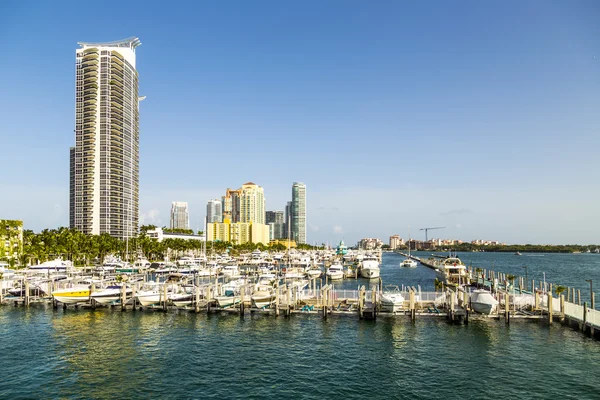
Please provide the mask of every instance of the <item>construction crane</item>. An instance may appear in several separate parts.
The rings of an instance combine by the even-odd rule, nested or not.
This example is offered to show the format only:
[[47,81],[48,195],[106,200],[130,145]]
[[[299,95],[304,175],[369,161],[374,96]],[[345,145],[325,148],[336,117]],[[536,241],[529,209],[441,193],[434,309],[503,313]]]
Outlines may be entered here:
[[447,227],[429,227],[427,228],[423,228],[419,229],[422,231],[425,231],[425,242],[429,241],[428,240],[428,230],[443,229]]

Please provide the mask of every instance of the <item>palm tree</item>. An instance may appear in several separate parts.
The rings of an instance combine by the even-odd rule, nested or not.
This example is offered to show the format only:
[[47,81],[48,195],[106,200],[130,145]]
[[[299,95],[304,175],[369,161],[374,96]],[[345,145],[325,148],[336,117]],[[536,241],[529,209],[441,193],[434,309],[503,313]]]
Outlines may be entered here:
[[558,297],[559,296],[566,290],[566,287],[561,285],[557,285],[555,288],[555,291]]
[[441,291],[443,288],[443,282],[436,278],[434,282],[435,291],[437,292],[439,288]]

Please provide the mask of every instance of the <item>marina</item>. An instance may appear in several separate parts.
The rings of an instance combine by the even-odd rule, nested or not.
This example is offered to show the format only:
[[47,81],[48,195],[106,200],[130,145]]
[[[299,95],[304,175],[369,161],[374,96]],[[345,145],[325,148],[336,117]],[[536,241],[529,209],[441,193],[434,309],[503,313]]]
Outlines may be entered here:
[[[122,397],[125,392],[136,398],[143,396],[167,398],[224,396],[228,398],[246,398],[249,391],[263,398],[294,396],[318,399],[334,393],[341,398],[368,393],[374,398],[427,398],[432,383],[419,377],[436,376],[436,393],[451,398],[467,393],[475,397],[489,396],[497,391],[518,397],[525,386],[535,393],[530,398],[546,398],[551,395],[585,395],[596,392],[592,382],[600,378],[599,371],[588,367],[600,363],[600,349],[595,341],[578,331],[583,320],[565,317],[584,310],[552,297],[550,308],[542,296],[533,296],[533,305],[520,306],[518,285],[493,292],[499,300],[496,309],[477,313],[473,304],[477,291],[492,292],[482,279],[466,292],[446,287],[435,289],[435,271],[420,264],[417,268],[400,268],[401,255],[383,252],[380,267],[380,279],[365,279],[358,275],[331,282],[323,275],[309,279],[306,288],[281,279],[269,307],[258,307],[251,302],[256,284],[252,276],[242,276],[246,280],[239,285],[223,277],[194,277],[191,303],[179,303],[174,294],[186,295],[184,275],[172,271],[144,276],[129,275],[131,291],[118,291],[126,300],[109,301],[107,305],[84,303],[66,305],[32,293],[27,308],[22,297],[6,296],[0,309],[0,338],[6,351],[2,360],[11,367],[6,374],[11,384],[0,383],[0,397],[28,398],[33,390],[48,398],[67,393],[84,393],[91,398]],[[157,288],[158,302],[147,306],[131,301],[144,285]],[[563,264],[590,262],[590,270],[577,272],[594,275],[599,260],[577,255],[551,257]],[[471,273],[481,274],[465,253],[458,255]],[[541,271],[531,265],[529,276],[539,288]],[[547,386],[544,377],[559,373],[562,378]],[[464,295],[470,296],[471,306],[463,313]],[[113,287],[95,291],[110,298]],[[512,259],[495,255],[495,265]],[[485,275],[499,274],[497,267],[486,269]],[[478,254],[481,267],[492,263]],[[562,269],[565,275],[578,280],[577,274]],[[136,370],[135,379],[127,379],[129,370]],[[377,382],[377,390],[368,389],[368,382]],[[42,369],[35,360],[41,357],[46,360]],[[560,325],[564,309],[566,329]],[[274,278],[263,272],[265,282]],[[573,286],[577,297],[583,291]],[[19,338],[27,337],[27,347]],[[429,254],[416,254],[424,260]]]
[[[2,277],[2,294],[0,302],[7,305],[28,306],[39,304],[57,309],[87,309],[116,308],[122,310],[173,311],[236,314],[243,318],[248,315],[259,314],[289,317],[296,314],[315,315],[325,319],[335,316],[344,316],[374,320],[387,317],[404,318],[414,322],[417,318],[445,319],[454,323],[468,324],[470,319],[502,319],[507,324],[516,319],[535,319],[549,324],[560,322],[596,339],[600,335],[600,311],[596,310],[594,295],[587,302],[582,300],[581,290],[552,284],[473,266],[466,266],[457,255],[426,258],[402,254],[433,270],[435,278],[433,288],[408,281],[388,284],[380,274],[380,270],[405,269],[390,262],[399,256],[391,254],[357,252],[353,254],[293,254],[286,264],[279,264],[268,254],[253,253],[249,259],[237,265],[228,260],[198,265],[192,259],[172,264],[172,269],[160,264],[159,269],[127,274],[106,274],[107,266],[93,269],[75,269],[66,262],[52,261],[21,274],[5,271],[10,281]],[[384,257],[391,261],[381,263]],[[344,274],[345,268],[353,273]]]

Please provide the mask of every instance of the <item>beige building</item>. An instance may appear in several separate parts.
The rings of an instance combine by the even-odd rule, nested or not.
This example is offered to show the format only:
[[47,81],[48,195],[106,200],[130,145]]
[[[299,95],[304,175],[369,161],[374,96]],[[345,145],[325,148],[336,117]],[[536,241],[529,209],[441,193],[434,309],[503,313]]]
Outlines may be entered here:
[[207,224],[207,241],[215,241],[230,242],[233,244],[256,243],[262,243],[266,245],[269,243],[269,226],[262,224],[244,222],[232,223],[229,219],[225,219],[225,221],[221,223],[217,222]]
[[391,235],[389,239],[389,245],[392,251],[393,250],[394,250],[401,246],[404,246],[405,243],[403,239],[398,235]]
[[70,148],[70,226],[86,234],[98,234],[107,233],[118,238],[127,238],[137,235],[139,212],[139,102],[142,98],[138,97],[138,73],[136,69],[136,48],[141,44],[138,38],[134,37],[114,42],[98,43],[79,42],[80,47],[76,52],[76,75],[75,146]]
[[263,188],[251,182],[243,184],[240,190],[240,222],[245,223],[252,223],[264,225],[265,223],[265,205],[264,192]]

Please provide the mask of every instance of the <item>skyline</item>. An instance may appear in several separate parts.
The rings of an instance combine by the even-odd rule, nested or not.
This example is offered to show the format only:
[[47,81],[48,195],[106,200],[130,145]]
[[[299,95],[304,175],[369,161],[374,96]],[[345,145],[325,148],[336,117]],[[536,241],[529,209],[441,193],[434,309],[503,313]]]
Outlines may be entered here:
[[[0,36],[4,58],[0,72],[8,78],[0,104],[5,112],[0,127],[6,165],[15,165],[3,179],[0,218],[22,219],[27,230],[69,226],[69,148],[72,144],[75,115],[74,53],[79,41],[112,41],[136,35],[144,44],[137,56],[141,96],[149,96],[140,106],[140,224],[169,225],[169,205],[176,200],[189,202],[190,228],[199,229],[207,200],[221,197],[223,188],[239,182],[255,182],[265,188],[266,210],[285,210],[291,182],[304,182],[311,189],[307,209],[307,235],[309,244],[343,240],[352,244],[364,237],[408,236],[409,224],[416,240],[425,238],[419,227],[448,226],[439,236],[467,240],[481,238],[510,243],[599,243],[596,174],[600,167],[596,153],[599,146],[600,28],[596,23],[600,8],[595,2],[574,2],[563,5],[529,2],[439,4],[434,10],[417,4],[338,2],[323,4],[233,3],[226,5],[205,3],[166,8],[156,3],[128,3],[110,20],[78,20],[74,15],[101,9],[93,5],[68,3],[35,5],[14,3],[0,5]],[[37,55],[48,60],[43,67],[31,61],[27,47],[35,46]],[[262,158],[249,163],[249,153]]]

